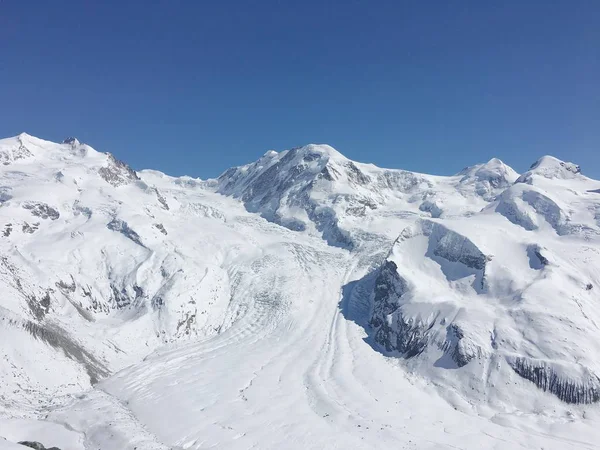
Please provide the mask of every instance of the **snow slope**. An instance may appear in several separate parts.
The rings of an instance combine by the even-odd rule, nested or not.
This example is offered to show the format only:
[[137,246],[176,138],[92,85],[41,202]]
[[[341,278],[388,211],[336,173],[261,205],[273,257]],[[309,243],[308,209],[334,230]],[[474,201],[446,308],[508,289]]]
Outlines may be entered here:
[[282,152],[268,152],[255,163],[230,169],[214,181],[171,177],[155,171],[134,172],[128,165],[71,138],[58,145],[25,134],[0,141],[0,286],[0,448],[16,448],[19,440],[34,440],[64,449],[343,448],[596,448],[599,436],[600,317],[595,306],[600,286],[600,182],[586,178],[575,165],[544,156],[521,176],[497,159],[467,168],[452,177],[431,176],[352,162],[328,145],[311,145]]

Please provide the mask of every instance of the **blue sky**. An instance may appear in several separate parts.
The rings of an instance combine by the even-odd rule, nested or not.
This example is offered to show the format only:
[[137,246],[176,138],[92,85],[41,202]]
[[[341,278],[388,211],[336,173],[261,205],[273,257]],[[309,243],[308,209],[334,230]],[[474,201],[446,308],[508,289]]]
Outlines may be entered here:
[[280,150],[309,143],[329,143],[351,159],[378,165],[448,175],[465,166],[497,156],[520,172],[545,153],[578,163],[589,176],[600,177],[600,1],[414,1],[224,1],[1,0],[0,13],[0,137],[25,132],[54,141],[72,135],[102,151],[110,151],[136,168],[154,168],[174,175],[215,176],[228,167],[252,161],[269,149]]

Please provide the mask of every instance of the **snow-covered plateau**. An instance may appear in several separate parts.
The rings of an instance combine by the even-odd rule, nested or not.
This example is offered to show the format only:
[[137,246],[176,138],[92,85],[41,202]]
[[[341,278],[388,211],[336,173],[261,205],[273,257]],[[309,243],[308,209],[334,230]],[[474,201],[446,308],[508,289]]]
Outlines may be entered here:
[[600,182],[586,177],[576,165],[545,155],[521,175],[497,159],[470,167],[453,176],[434,176],[352,162],[328,145],[310,145],[281,152],[270,151],[254,163],[229,169],[216,179],[175,178],[153,170],[135,171],[126,164],[71,137],[59,145],[24,134],[0,142],[0,449],[27,449],[18,442],[33,441],[63,450],[262,449],[600,449]]

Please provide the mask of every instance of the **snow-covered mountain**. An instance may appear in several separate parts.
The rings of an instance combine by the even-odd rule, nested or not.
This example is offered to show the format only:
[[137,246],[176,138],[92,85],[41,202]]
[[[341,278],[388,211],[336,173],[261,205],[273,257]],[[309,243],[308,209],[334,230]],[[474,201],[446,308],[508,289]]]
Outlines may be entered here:
[[337,448],[594,448],[599,437],[600,363],[600,314],[597,307],[600,279],[600,182],[585,177],[578,166],[545,155],[521,175],[496,158],[445,178],[353,162],[328,145],[309,145],[278,153],[271,150],[254,163],[230,169],[216,179],[173,178],[156,171],[136,171],[110,154],[99,152],[71,137],[59,145],[24,134],[0,141],[0,396],[0,448],[19,448],[18,441],[37,441],[64,449]]

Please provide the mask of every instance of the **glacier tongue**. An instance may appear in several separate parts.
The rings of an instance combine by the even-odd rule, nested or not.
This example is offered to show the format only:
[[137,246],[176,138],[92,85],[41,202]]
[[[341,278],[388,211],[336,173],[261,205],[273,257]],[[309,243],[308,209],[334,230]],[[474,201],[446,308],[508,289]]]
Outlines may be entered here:
[[600,318],[596,304],[600,280],[600,182],[584,177],[576,165],[545,156],[522,176],[496,158],[449,177],[435,176],[353,162],[328,145],[309,145],[281,152],[269,151],[254,163],[230,169],[215,180],[171,177],[153,170],[135,171],[125,163],[69,137],[60,145],[24,134],[0,141],[0,285],[0,449],[25,439],[70,449],[331,448],[593,448],[598,439]]

